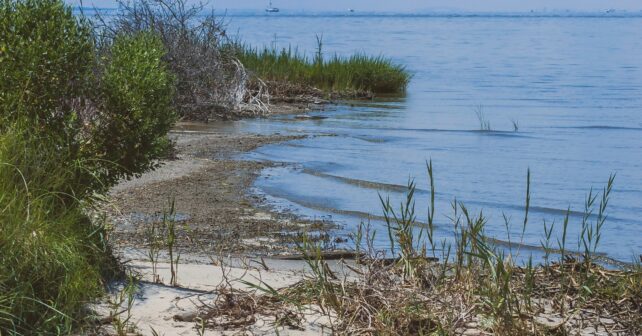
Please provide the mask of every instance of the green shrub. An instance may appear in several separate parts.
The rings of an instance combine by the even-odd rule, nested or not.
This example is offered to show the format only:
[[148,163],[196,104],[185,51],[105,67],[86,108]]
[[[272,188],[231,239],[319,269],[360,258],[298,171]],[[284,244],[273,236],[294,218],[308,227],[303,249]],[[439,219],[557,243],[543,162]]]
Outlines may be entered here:
[[[94,71],[96,66],[91,28],[84,20],[74,17],[70,9],[58,0],[28,0],[20,1],[10,0],[0,3],[0,133],[5,132],[17,127],[49,143],[52,148],[57,148],[66,159],[58,163],[70,169],[78,166],[81,143],[89,141],[84,137],[83,128],[89,128],[86,116],[82,115],[79,102],[91,100],[90,96],[95,94],[91,89],[95,86]],[[92,184],[80,183],[92,179],[86,170],[76,170],[76,174],[63,189],[56,191],[67,194],[74,194],[79,197],[92,192]],[[28,180],[32,178],[27,170],[23,173]]]
[[123,177],[128,178],[153,168],[157,159],[166,153],[170,145],[166,135],[175,121],[176,116],[171,104],[174,93],[174,78],[165,68],[162,58],[165,53],[161,40],[150,33],[139,33],[132,36],[120,36],[116,38],[111,49],[111,56],[105,68],[101,83],[102,100],[101,113],[106,114],[107,123],[97,128],[93,136],[94,144],[89,154],[98,153],[102,162],[108,162],[107,167],[100,172],[100,180],[110,185]]
[[70,9],[59,0],[26,0],[22,1],[6,0],[0,4],[0,118],[2,125],[10,125],[13,120],[21,119],[36,123],[37,127],[46,128],[48,132],[65,132],[76,117],[69,105],[73,99],[83,95],[91,78],[94,54],[90,26],[84,21],[75,18]]
[[11,125],[15,122],[54,143],[68,156],[69,169],[76,168],[74,192],[76,196],[105,191],[120,179],[137,175],[153,167],[153,162],[168,150],[167,132],[175,120],[172,108],[174,78],[166,70],[162,58],[165,54],[162,42],[148,33],[140,33],[129,36],[119,36],[108,46],[106,55],[96,60],[91,28],[84,19],[74,17],[70,9],[58,0],[4,1],[0,7],[0,115],[1,125]]
[[164,58],[167,62],[168,69],[176,76],[176,95],[174,101],[175,110],[183,117],[191,119],[206,120],[214,113],[229,113],[233,110],[237,110],[244,101],[246,74],[235,59],[223,52],[220,44],[226,42],[224,22],[212,13],[208,12],[206,3],[192,0],[115,0],[117,9],[99,21],[98,29],[102,42],[108,44],[119,35],[132,35],[142,32],[153,32],[162,40],[167,53]]

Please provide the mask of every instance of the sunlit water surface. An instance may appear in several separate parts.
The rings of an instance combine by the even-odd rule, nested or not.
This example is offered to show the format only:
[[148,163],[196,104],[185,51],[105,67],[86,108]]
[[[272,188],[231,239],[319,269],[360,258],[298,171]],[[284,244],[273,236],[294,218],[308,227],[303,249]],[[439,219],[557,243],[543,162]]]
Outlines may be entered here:
[[[419,221],[426,222],[429,188],[425,163],[432,158],[435,174],[437,236],[452,237],[451,202],[456,198],[474,211],[483,210],[488,219],[486,234],[506,241],[507,235],[502,213],[512,219],[511,240],[520,240],[528,168],[532,174],[532,195],[530,216],[523,242],[537,247],[544,238],[544,222],[555,223],[553,243],[559,234],[567,207],[572,208],[568,247],[576,249],[585,198],[590,188],[600,192],[612,172],[617,174],[599,249],[614,258],[627,261],[642,252],[642,18],[519,18],[477,17],[465,18],[412,17],[264,16],[229,17],[229,29],[251,45],[295,46],[311,55],[316,47],[315,35],[323,35],[325,55],[358,53],[383,54],[406,66],[414,75],[405,97],[333,106],[318,114],[328,119],[303,121],[287,117],[239,121],[233,127],[254,132],[306,133],[316,135],[309,138],[263,147],[250,154],[249,158],[291,163],[264,171],[255,188],[275,203],[304,215],[330,218],[343,225],[345,232],[354,231],[366,214],[381,215],[379,195],[390,196],[395,205],[403,198],[402,188],[413,177],[418,185],[416,209]],[[475,109],[480,106],[494,131],[480,132]],[[382,223],[375,218],[371,223],[379,231],[375,244],[385,248],[388,238]],[[520,125],[514,132],[513,121]]]

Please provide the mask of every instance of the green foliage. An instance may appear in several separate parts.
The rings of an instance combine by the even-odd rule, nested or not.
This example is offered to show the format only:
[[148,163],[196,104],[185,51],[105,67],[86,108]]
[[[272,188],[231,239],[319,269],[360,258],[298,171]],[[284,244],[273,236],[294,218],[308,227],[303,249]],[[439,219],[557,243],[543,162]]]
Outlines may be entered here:
[[67,334],[72,328],[74,320],[79,317],[84,304],[102,292],[101,279],[111,262],[102,239],[102,228],[93,224],[85,214],[79,200],[56,191],[67,189],[74,172],[66,169],[60,163],[60,154],[42,139],[32,136],[17,128],[11,128],[0,135],[0,265],[0,286],[3,290],[0,296],[0,330],[26,334],[43,333]]
[[48,142],[57,142],[61,150],[69,154],[67,164],[77,167],[74,180],[86,189],[77,188],[73,191],[79,196],[96,191],[102,192],[119,180],[139,174],[153,167],[153,162],[166,153],[169,143],[165,135],[175,120],[171,106],[174,93],[174,79],[167,71],[162,60],[166,52],[159,39],[147,33],[118,36],[107,49],[108,53],[98,62],[94,56],[95,52],[90,27],[83,19],[77,19],[61,1],[51,0],[42,1],[26,0],[22,1],[6,1],[2,3],[0,21],[0,128],[17,122],[33,133],[48,138]]
[[346,58],[337,56],[324,60],[321,51],[321,44],[319,40],[319,51],[314,59],[310,59],[296,50],[288,49],[278,50],[271,48],[258,49],[240,45],[233,46],[236,56],[246,68],[256,73],[256,75],[265,80],[276,81],[283,81],[314,86],[331,91],[370,91],[374,93],[403,93],[411,77],[404,66],[393,63],[390,59],[380,56],[373,57],[360,54],[356,54]]
[[104,192],[121,178],[139,174],[153,167],[153,163],[168,147],[167,132],[175,119],[170,107],[173,96],[173,79],[163,65],[164,48],[157,38],[145,33],[118,37],[100,60],[96,59],[91,30],[84,20],[73,16],[69,7],[59,0],[7,0],[0,3],[0,266],[0,333],[19,334],[68,334],[76,327],[85,304],[102,293],[102,280],[113,271],[113,260],[103,239],[103,228],[87,216],[87,208],[91,206],[96,193]]
[[[90,89],[94,83],[93,72],[95,65],[94,52],[90,27],[84,20],[75,18],[70,9],[60,1],[50,0],[41,1],[27,0],[23,1],[3,1],[0,8],[0,133],[9,131],[16,128],[27,131],[35,138],[45,139],[50,146],[56,147],[65,159],[60,161],[59,165],[67,165],[68,171],[75,171],[69,179],[75,181],[91,181],[92,177],[84,170],[77,170],[79,148],[83,141],[82,136],[83,121],[78,111],[78,101],[91,93]],[[84,189],[67,183],[57,192],[80,195],[91,193],[90,183]],[[30,169],[24,172],[27,179],[36,178],[29,174]],[[40,158],[34,158],[33,162],[39,162]],[[32,181],[40,186],[45,187],[37,181]]]
[[86,22],[75,18],[70,9],[58,0],[32,0],[18,1],[10,0],[0,3],[0,117],[3,127],[19,119],[35,122],[38,127],[46,127],[48,131],[65,131],[65,126],[76,118],[69,106],[71,100],[82,95],[91,76],[93,61],[93,47],[90,28]]
[[137,175],[154,167],[154,161],[166,153],[170,145],[166,135],[176,119],[174,111],[171,107],[172,98],[174,93],[174,78],[165,68],[162,58],[165,53],[162,42],[156,36],[146,33],[141,33],[131,36],[118,36],[111,47],[111,54],[105,67],[101,82],[102,102],[101,111],[109,122],[96,129],[93,135],[94,142],[89,148],[88,156],[97,153],[101,163],[108,163],[98,172],[101,181],[111,185],[121,178]]

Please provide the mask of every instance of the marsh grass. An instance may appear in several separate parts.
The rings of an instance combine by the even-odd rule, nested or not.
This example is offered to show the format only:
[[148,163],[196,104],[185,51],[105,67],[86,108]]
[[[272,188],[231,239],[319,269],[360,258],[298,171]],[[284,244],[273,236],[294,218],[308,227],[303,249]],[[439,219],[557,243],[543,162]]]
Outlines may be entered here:
[[59,164],[63,152],[47,146],[46,142],[17,128],[10,129],[0,135],[0,250],[0,330],[7,334],[66,334],[79,325],[83,315],[83,306],[103,293],[102,282],[118,273],[118,268],[105,241],[105,227],[99,222],[92,222],[85,210],[91,207],[91,199],[78,200],[72,193],[75,171]]
[[[578,245],[583,251],[569,251],[567,245],[570,208],[564,219],[561,238],[554,237],[554,223],[544,222],[541,246],[545,256],[541,263],[535,263],[531,254],[522,265],[518,263],[521,251],[512,247],[521,246],[529,221],[529,210],[531,203],[531,175],[529,169],[521,235],[515,242],[509,234],[509,247],[497,245],[484,234],[488,219],[482,211],[473,214],[461,201],[453,200],[449,217],[453,227],[454,241],[438,241],[432,228],[417,229],[415,212],[415,182],[410,180],[406,195],[396,211],[387,197],[380,196],[383,211],[392,253],[396,258],[385,258],[386,252],[373,249],[374,233],[369,223],[361,224],[353,236],[360,255],[357,264],[346,263],[350,276],[334,272],[323,259],[322,246],[304,239],[300,248],[310,268],[310,276],[296,285],[279,290],[260,284],[253,285],[271,299],[297,307],[313,305],[331,321],[331,328],[335,334],[377,334],[396,335],[417,334],[444,335],[451,334],[546,335],[589,334],[596,333],[635,335],[642,333],[642,261],[616,269],[602,267],[595,256],[607,214],[607,208],[614,180],[612,175],[600,193],[588,192]],[[427,163],[431,190],[428,223],[435,214],[433,198],[435,194],[432,163]],[[441,261],[436,261],[426,256],[441,251]],[[511,219],[504,216],[504,224],[510,232]]]
[[269,82],[285,82],[318,88],[330,92],[353,94],[366,91],[378,94],[399,94],[404,93],[410,80],[411,76],[404,66],[394,63],[391,59],[381,56],[369,56],[362,54],[357,54],[347,57],[341,57],[337,55],[326,58],[323,54],[323,38],[317,37],[318,48],[312,59],[296,49],[290,48],[277,49],[273,48],[255,48],[238,43],[232,44],[227,47],[234,50],[234,54],[246,68],[262,79]]

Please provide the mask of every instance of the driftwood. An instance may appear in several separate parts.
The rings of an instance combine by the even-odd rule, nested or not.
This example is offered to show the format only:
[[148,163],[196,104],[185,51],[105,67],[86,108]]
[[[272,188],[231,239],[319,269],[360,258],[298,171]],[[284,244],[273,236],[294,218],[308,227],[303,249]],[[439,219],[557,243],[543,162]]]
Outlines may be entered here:
[[[365,255],[352,251],[326,251],[321,253],[320,257],[324,260],[357,259],[358,257],[362,257]],[[311,258],[315,258],[315,255],[299,254],[293,254],[289,255],[279,255],[271,257],[271,259],[284,260],[305,260]]]
[[[348,260],[357,260],[359,259],[380,262],[387,265],[392,264],[401,260],[399,257],[395,258],[388,258],[376,259],[374,260],[362,253],[358,253],[354,251],[349,251],[341,250],[339,251],[329,251],[321,252],[320,259],[325,260],[339,260],[343,259]],[[309,258],[316,258],[316,255],[296,254],[289,255],[279,255],[271,257],[272,259],[281,260],[305,260]],[[430,262],[435,262],[439,261],[439,258],[429,257],[416,257],[415,260],[422,260]]]
[[320,116],[302,115],[297,115],[293,118],[303,120],[321,120],[329,118],[325,116]]

